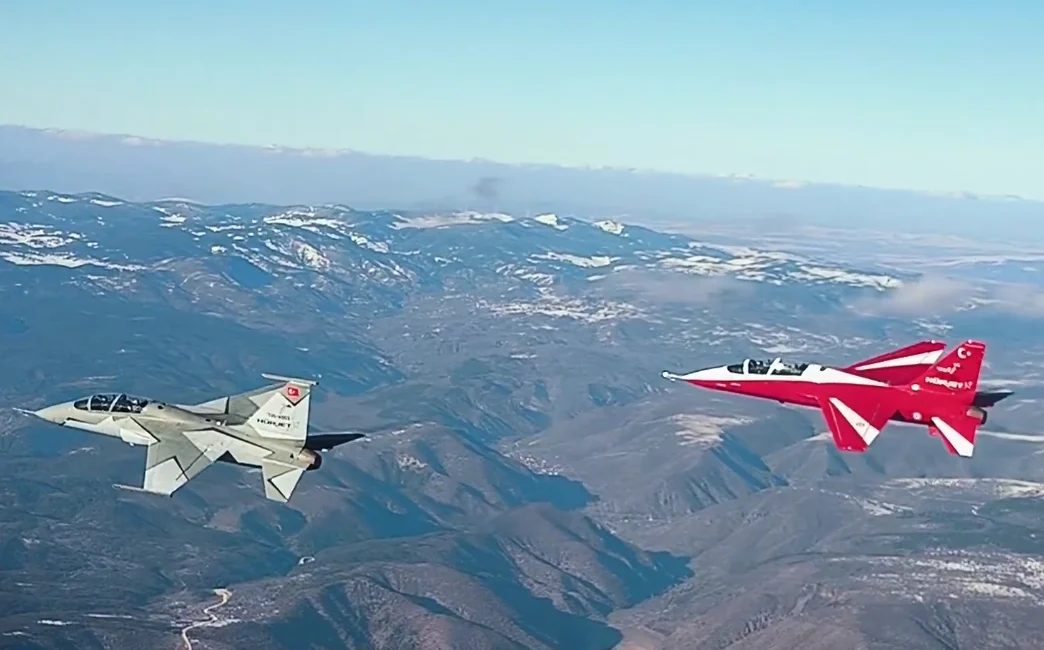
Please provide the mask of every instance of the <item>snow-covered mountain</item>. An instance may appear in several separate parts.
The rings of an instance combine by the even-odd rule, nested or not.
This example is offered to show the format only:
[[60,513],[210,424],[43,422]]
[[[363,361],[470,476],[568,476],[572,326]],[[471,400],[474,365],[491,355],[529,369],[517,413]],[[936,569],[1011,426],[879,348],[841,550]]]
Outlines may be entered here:
[[738,247],[708,245],[687,237],[611,221],[589,222],[553,214],[524,217],[493,213],[403,214],[391,212],[364,212],[340,205],[278,207],[262,205],[203,206],[180,200],[133,204],[99,194],[66,195],[44,192],[0,192],[0,258],[13,265],[49,265],[83,269],[87,273],[124,272],[141,273],[167,271],[183,259],[206,259],[208,267],[222,270],[236,283],[251,285],[303,274],[360,283],[432,287],[466,270],[477,278],[489,274],[517,278],[538,287],[579,280],[597,281],[614,271],[639,268],[771,283],[829,284],[882,290],[899,286],[902,280],[890,274],[825,265],[795,254]]

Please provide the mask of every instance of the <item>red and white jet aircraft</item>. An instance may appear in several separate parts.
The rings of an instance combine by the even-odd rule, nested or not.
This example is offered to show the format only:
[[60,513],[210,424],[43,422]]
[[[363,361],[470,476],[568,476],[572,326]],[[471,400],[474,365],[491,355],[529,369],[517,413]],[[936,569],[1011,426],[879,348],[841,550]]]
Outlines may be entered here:
[[943,358],[945,344],[938,341],[925,341],[842,368],[810,363],[788,363],[777,359],[764,361],[748,359],[739,364],[705,369],[681,375],[664,371],[663,378],[681,380],[700,387],[821,409],[837,447],[842,451],[865,452],[889,421],[926,424],[931,435],[940,437],[949,452],[965,457],[973,456],[977,427],[987,421],[987,409],[1013,393],[1009,391],[976,391],[987,345],[979,341],[967,340]]

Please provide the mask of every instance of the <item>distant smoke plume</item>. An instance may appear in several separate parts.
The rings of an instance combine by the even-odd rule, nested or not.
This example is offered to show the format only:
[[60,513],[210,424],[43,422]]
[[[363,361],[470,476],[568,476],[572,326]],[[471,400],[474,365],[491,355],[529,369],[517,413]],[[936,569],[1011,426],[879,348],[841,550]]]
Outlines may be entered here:
[[500,186],[502,182],[500,178],[487,176],[479,179],[469,190],[476,196],[484,201],[493,202],[500,198]]

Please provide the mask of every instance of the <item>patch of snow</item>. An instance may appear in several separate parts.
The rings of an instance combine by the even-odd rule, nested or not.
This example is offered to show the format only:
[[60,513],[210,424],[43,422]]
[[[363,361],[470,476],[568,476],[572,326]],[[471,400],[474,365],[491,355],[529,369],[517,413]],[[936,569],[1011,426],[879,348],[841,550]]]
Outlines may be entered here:
[[1016,498],[1039,497],[1044,496],[1044,483],[1012,479],[988,478],[899,478],[887,481],[885,485],[906,490],[939,488],[949,490],[955,488],[976,488],[987,492],[996,498]]
[[353,232],[349,232],[348,235],[352,242],[360,247],[365,248],[378,253],[388,253],[390,249],[386,243],[380,242],[373,242],[366,237]]
[[675,435],[680,439],[679,444],[686,446],[692,445],[707,446],[720,441],[726,427],[749,423],[751,419],[736,417],[724,417],[701,414],[678,414],[667,419],[680,428],[675,431]]
[[89,203],[102,207],[112,207],[124,204],[122,201],[112,201],[95,199],[91,199]]
[[116,270],[141,270],[146,268],[140,265],[120,264],[88,258],[78,258],[68,254],[51,254],[17,253],[0,251],[0,257],[9,263],[21,266],[59,266],[69,268],[77,268],[85,266],[94,266]]
[[223,246],[217,245],[212,245],[210,248],[210,252],[213,254],[220,254],[226,252],[227,248]]
[[424,216],[407,218],[401,217],[389,227],[393,229],[428,229],[467,225],[476,225],[493,222],[509,223],[515,220],[509,215],[501,213],[485,213],[466,211],[456,213]]
[[154,207],[153,209],[165,215],[161,219],[162,225],[166,227],[170,227],[183,223],[187,220],[185,216],[175,213],[170,212],[163,208],[159,207]]
[[593,223],[595,226],[608,233],[616,235],[622,235],[625,229],[624,225],[610,220],[604,220]]
[[881,290],[896,288],[902,286],[901,280],[884,274],[862,273],[814,264],[795,254],[779,251],[758,250],[743,246],[716,245],[712,247],[698,242],[690,242],[689,247],[720,251],[733,257],[725,258],[705,253],[685,255],[677,258],[664,251],[659,263],[663,267],[683,272],[709,276],[731,275],[740,279],[751,280],[781,284],[783,280],[802,282],[836,283],[860,287],[869,287]]
[[304,210],[292,209],[278,214],[265,216],[263,220],[265,224],[300,228],[318,234],[324,234],[320,227],[340,231],[345,225],[343,221],[331,218],[316,216],[314,209]]
[[533,302],[520,301],[497,303],[480,299],[475,306],[498,316],[513,317],[520,315],[535,316],[545,316],[553,318],[566,318],[589,323],[596,323],[604,321],[640,318],[645,314],[635,306],[627,303],[611,301],[587,301],[555,295],[548,289],[542,287],[540,300]]
[[899,505],[870,499],[856,499],[857,503],[869,514],[873,516],[886,516],[913,511],[908,507]]
[[426,468],[427,464],[413,456],[404,454],[397,457],[397,463],[400,469],[407,470],[418,470]]
[[545,254],[535,255],[533,259],[540,259],[562,261],[570,263],[576,266],[587,268],[597,268],[610,265],[620,258],[616,258],[605,256],[597,256],[585,257],[568,254],[551,252]]
[[[858,579],[884,589],[894,595],[906,598],[930,596],[958,599],[973,599],[977,598],[1029,600],[1036,604],[1042,603],[1041,592],[1044,587],[1044,563],[1034,557],[1012,553],[977,553],[963,549],[959,551],[933,551],[926,557],[890,557],[872,556],[864,558],[871,565],[871,574],[858,575]],[[833,561],[844,562],[839,558]]]
[[299,241],[295,241],[291,244],[296,254],[297,258],[309,267],[318,270],[328,270],[331,266],[331,262],[316,248],[306,243]]
[[14,222],[0,224],[0,244],[26,246],[36,249],[52,249],[64,246],[82,238],[80,234],[66,234],[44,225],[18,223]]
[[791,271],[788,275],[793,279],[804,281],[825,281],[836,282],[856,286],[865,286],[882,290],[884,289],[897,288],[903,284],[900,280],[886,275],[871,275],[852,272],[841,269],[812,266],[806,264],[800,266],[798,271]]
[[569,227],[560,223],[557,215],[553,213],[548,213],[535,216],[534,221],[554,228],[557,230],[565,230]]
[[525,280],[527,280],[539,286],[549,287],[554,284],[556,279],[553,275],[546,273],[538,272],[528,268],[511,264],[499,266],[496,270],[498,274],[516,277]]

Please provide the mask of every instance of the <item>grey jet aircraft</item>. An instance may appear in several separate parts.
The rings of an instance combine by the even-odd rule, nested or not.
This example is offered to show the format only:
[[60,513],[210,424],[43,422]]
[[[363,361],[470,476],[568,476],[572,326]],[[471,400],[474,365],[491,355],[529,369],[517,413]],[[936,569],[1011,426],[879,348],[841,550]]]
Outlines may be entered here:
[[120,488],[169,496],[216,461],[261,468],[266,498],[287,503],[305,471],[318,469],[323,461],[320,452],[365,436],[359,432],[308,433],[311,392],[317,381],[267,374],[263,378],[279,383],[193,405],[172,404],[124,394],[104,393],[45,407],[29,413],[49,422],[121,439],[131,445],[141,445],[147,448],[143,487],[115,485]]

